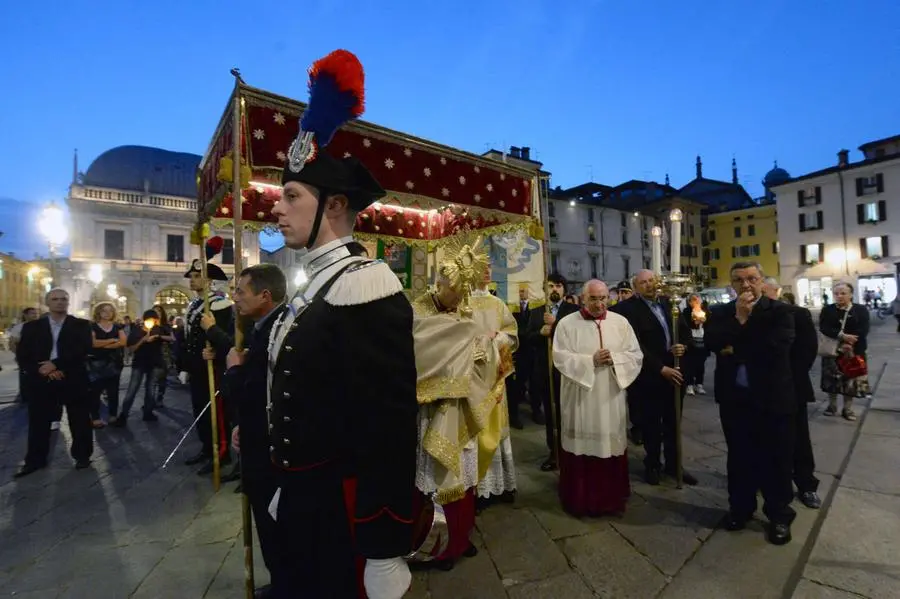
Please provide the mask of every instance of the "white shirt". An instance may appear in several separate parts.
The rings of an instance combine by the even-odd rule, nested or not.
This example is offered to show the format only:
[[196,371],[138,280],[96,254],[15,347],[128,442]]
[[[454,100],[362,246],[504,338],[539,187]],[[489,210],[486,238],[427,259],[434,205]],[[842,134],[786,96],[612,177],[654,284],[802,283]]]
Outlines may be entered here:
[[60,321],[57,322],[54,318],[48,315],[47,318],[50,325],[52,337],[53,337],[53,344],[49,360],[56,360],[58,357],[58,341],[60,333],[66,319],[66,316]]

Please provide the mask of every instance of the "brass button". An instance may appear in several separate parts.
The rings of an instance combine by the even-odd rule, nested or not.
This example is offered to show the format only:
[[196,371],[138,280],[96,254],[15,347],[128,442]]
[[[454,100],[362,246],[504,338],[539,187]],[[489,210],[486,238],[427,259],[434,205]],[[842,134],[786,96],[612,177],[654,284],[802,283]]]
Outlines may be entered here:
[[284,437],[283,442],[286,445],[290,445],[291,443],[290,439],[289,438],[285,438]]
[[286,352],[290,352],[293,350],[292,346],[288,345],[286,345],[284,349],[285,349]]
[[290,399],[291,395],[289,392],[283,392],[283,397],[286,399]]
[[271,433],[274,429],[274,424],[269,423],[269,430]]
[[290,462],[287,460],[283,460],[282,465],[286,468],[290,466]]
[[291,371],[289,370],[285,370],[284,369],[283,374],[287,377],[291,376]]
[[275,452],[275,448],[274,446],[270,446],[270,452],[274,453]]
[[291,417],[289,416],[284,416],[283,418],[283,422],[291,422]]

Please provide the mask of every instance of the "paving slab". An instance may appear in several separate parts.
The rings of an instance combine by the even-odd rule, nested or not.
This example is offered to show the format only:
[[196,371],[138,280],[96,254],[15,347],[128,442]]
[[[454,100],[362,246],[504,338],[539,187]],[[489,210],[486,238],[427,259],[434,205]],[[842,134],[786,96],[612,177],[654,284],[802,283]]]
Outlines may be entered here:
[[892,437],[877,435],[861,435],[858,441],[841,484],[846,487],[900,495],[900,436]]
[[535,516],[529,510],[513,509],[504,505],[498,505],[483,512],[477,519],[477,525],[485,546],[502,579],[512,584],[543,579],[564,574],[570,570],[566,559],[554,542],[550,539]]
[[802,578],[791,597],[793,599],[859,599],[863,596],[857,594],[833,588]]
[[593,599],[597,596],[592,592],[583,579],[574,572],[570,572],[561,576],[551,578],[540,581],[522,584],[508,589],[508,595],[510,599]]
[[873,599],[895,599],[900,596],[900,553],[897,548],[900,537],[900,497],[842,487],[836,493],[827,518],[804,571],[804,577],[814,582],[845,590]]
[[864,422],[861,430],[862,434],[871,435],[883,435],[896,437],[900,437],[900,411],[889,411],[878,408],[873,408],[869,413]]
[[222,567],[226,557],[235,542],[231,541],[212,544],[179,546],[172,548],[143,581],[130,598],[135,599],[158,599],[165,597],[203,598],[212,582]]
[[559,540],[560,547],[568,558],[576,572],[586,583],[594,593],[600,596],[618,599],[643,599],[656,596],[667,583],[667,577],[655,567],[648,557],[642,554],[611,528],[587,535]]
[[[752,521],[746,530],[737,532],[715,531],[660,595],[660,599],[693,599],[709,597],[719,599],[768,599],[781,597],[793,571],[796,562],[819,514],[818,510],[810,510],[795,502],[797,517],[792,527],[793,542],[777,548],[766,541],[764,533],[764,523],[759,520]],[[824,497],[834,483],[834,478],[822,477],[819,491]]]

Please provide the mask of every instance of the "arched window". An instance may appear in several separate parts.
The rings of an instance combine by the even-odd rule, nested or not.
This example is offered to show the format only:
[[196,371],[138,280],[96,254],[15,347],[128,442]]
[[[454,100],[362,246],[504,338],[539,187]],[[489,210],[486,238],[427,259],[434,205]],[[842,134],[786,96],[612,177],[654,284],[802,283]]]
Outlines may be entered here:
[[154,304],[162,305],[165,309],[168,316],[184,316],[191,299],[187,291],[181,287],[171,286],[163,289],[155,295]]

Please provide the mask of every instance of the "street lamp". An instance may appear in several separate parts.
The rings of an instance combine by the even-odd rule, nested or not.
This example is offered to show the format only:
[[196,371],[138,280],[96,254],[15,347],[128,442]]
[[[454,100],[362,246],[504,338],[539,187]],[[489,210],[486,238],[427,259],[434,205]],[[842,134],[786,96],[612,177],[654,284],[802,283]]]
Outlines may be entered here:
[[59,247],[68,239],[68,230],[64,218],[64,213],[53,201],[42,210],[38,225],[39,230],[46,240],[49,246],[50,255],[51,277],[53,284],[57,284],[55,257]]

